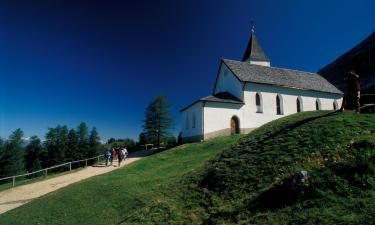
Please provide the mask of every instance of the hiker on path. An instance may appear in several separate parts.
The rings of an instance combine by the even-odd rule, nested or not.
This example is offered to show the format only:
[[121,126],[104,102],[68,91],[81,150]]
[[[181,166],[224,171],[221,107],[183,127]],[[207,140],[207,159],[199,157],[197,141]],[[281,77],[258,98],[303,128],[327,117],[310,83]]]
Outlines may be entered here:
[[110,152],[111,155],[110,160],[110,165],[112,165],[115,154],[115,152],[113,148],[112,148]]
[[124,148],[121,150],[123,155],[123,159],[125,160],[128,154],[128,152],[126,148]]
[[348,108],[347,107],[349,104],[349,107],[355,105],[356,114],[360,112],[360,79],[359,75],[355,74],[355,70],[349,70],[344,80],[347,82],[346,87],[347,89],[345,94],[344,95],[342,105],[339,111],[343,111]]
[[109,165],[109,163],[111,159],[111,153],[110,149],[107,149],[104,153],[105,162],[105,166],[108,167]]
[[122,152],[120,148],[117,148],[116,151],[118,159],[118,167],[122,166],[121,165],[122,159],[123,161],[123,156]]

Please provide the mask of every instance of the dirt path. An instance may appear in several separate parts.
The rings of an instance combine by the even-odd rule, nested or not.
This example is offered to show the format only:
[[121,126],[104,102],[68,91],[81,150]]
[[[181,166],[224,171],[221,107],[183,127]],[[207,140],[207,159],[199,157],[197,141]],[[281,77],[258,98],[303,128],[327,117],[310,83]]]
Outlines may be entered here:
[[129,155],[125,162],[126,163],[122,163],[121,167],[117,167],[117,161],[114,161],[113,166],[106,167],[103,165],[88,167],[81,170],[42,181],[20,186],[13,188],[0,192],[0,214],[20,206],[32,200],[48,193],[82,180],[90,177],[106,173],[122,167],[140,159],[152,153],[152,151],[148,150],[139,151]]

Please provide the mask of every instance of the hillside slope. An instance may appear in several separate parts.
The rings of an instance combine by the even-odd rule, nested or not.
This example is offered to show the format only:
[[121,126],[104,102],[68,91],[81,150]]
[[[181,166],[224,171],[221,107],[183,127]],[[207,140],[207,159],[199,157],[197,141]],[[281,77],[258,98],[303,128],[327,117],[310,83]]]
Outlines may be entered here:
[[201,143],[184,145],[155,155],[134,164],[124,169],[102,176],[97,177],[54,193],[0,216],[0,224],[372,224],[375,216],[375,114],[363,114],[357,115],[350,112],[341,113],[318,111],[301,113],[285,117],[267,124],[238,140],[239,136],[220,138]]
[[218,153],[222,151],[238,140],[240,136],[233,136],[214,139],[203,143],[199,143],[183,145],[148,157],[133,163],[121,169],[102,175],[91,178],[58,190],[32,201],[25,205],[0,215],[0,224],[18,225],[49,224],[53,225],[82,224],[118,224],[123,222],[139,208],[144,208],[151,203],[160,199],[166,199],[169,194],[168,190],[177,187],[178,182],[184,174],[193,172]]
[[[168,218],[178,224],[341,224],[372,224],[375,217],[375,114],[366,114],[356,115],[349,113],[337,113],[320,111],[300,113],[274,121],[260,128],[243,138],[230,148],[222,152],[218,157],[206,164],[204,169],[185,178],[181,182],[181,195],[176,191],[171,199],[152,203],[145,208],[139,209],[125,224],[132,223],[157,223],[155,218],[162,219]],[[184,202],[183,207],[177,208],[170,202]],[[305,176],[301,179],[301,170]]]

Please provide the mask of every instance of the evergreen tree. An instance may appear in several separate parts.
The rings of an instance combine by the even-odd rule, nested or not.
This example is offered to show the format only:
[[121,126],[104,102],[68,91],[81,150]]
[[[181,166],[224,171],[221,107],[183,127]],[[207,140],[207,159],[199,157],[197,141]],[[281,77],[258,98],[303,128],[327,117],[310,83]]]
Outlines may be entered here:
[[84,158],[87,158],[89,154],[89,139],[88,128],[86,124],[87,123],[81,122],[78,128],[78,131],[77,131],[79,138],[79,150],[82,154]]
[[146,138],[153,143],[157,143],[158,150],[160,146],[160,140],[164,137],[169,136],[169,130],[173,127],[174,121],[172,115],[171,117],[170,108],[164,95],[160,95],[153,100],[147,107],[145,112],[145,116],[144,123],[143,127]]
[[149,140],[148,142],[146,134],[145,132],[141,132],[139,135],[139,145],[144,145],[149,143]]
[[2,138],[0,138],[0,178],[3,177],[5,177],[4,168],[5,163],[6,165],[5,158],[5,146],[4,142]]
[[39,170],[42,168],[43,149],[41,141],[37,136],[32,136],[30,140],[30,142],[26,148],[25,163],[26,170],[29,172],[31,172]]
[[67,126],[61,126],[59,125],[55,128],[49,128],[49,130],[46,136],[46,147],[48,152],[49,162],[50,165],[55,165],[60,164],[66,162],[65,158],[65,154],[68,148],[68,130]]
[[10,135],[9,139],[5,144],[5,146],[2,142],[2,152],[0,160],[0,176],[3,177],[16,175],[25,173],[24,159],[24,150],[21,145],[22,145],[23,132],[21,129],[17,129]]
[[79,151],[79,138],[76,131],[74,129],[70,129],[68,135],[68,147],[66,153],[66,161],[72,161],[76,160],[83,159],[83,155],[82,152]]
[[100,142],[100,138],[98,133],[96,127],[93,127],[90,134],[89,141],[89,148],[88,157],[93,157],[99,154],[100,152],[100,146],[101,146]]

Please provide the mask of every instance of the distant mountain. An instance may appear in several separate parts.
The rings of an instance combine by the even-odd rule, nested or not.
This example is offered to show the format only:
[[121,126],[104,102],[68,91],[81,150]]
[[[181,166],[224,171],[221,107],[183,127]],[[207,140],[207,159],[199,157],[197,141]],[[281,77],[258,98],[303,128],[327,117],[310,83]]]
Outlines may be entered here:
[[[344,80],[345,72],[351,69],[355,69],[356,73],[360,75],[361,79],[361,90],[363,94],[375,94],[375,30],[372,34],[360,43],[342,55],[334,61],[321,69],[318,73],[324,77],[338,88],[343,91],[345,91],[346,85]],[[375,96],[370,97],[368,96],[363,96],[364,103],[371,102],[375,103]]]

